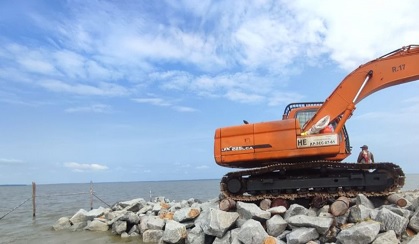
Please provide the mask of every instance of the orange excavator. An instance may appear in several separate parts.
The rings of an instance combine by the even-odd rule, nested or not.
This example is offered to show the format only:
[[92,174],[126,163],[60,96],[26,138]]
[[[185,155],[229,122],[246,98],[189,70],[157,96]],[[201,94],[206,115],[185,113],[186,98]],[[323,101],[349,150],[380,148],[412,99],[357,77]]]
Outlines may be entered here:
[[409,45],[396,50],[362,65],[346,76],[338,86],[324,102],[292,103],[285,108],[282,120],[256,123],[251,124],[246,121],[241,125],[219,128],[215,130],[214,155],[217,165],[232,168],[241,168],[241,170],[228,173],[222,178],[220,186],[223,195],[234,200],[249,201],[278,198],[289,199],[306,198],[318,196],[333,197],[343,196],[352,197],[362,193],[368,196],[384,196],[400,189],[404,185],[405,175],[399,166],[390,162],[385,162],[366,164],[340,162],[351,154],[351,148],[345,124],[355,109],[355,105],[366,97],[379,90],[419,79],[419,45]]

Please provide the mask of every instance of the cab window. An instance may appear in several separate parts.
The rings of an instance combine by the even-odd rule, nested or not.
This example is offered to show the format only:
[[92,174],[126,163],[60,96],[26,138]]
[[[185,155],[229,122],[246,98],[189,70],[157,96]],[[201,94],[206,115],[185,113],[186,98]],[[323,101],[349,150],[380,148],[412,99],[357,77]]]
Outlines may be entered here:
[[308,121],[314,116],[317,111],[317,109],[308,109],[310,110],[306,110],[298,111],[296,114],[296,118],[298,119],[300,124],[300,128],[303,128],[304,124]]

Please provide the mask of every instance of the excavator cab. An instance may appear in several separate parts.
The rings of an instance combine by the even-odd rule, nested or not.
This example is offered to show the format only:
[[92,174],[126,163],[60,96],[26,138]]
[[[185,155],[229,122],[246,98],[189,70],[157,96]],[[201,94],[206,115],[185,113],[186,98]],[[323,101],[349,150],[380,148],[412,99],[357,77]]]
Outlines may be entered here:
[[[309,122],[313,116],[317,113],[318,109],[323,105],[323,102],[306,102],[302,103],[292,103],[285,107],[283,115],[283,119],[296,118],[299,122],[301,128],[304,128],[307,122]],[[345,125],[343,125],[341,133],[339,133],[340,141],[345,142],[345,151],[348,157],[351,153],[352,148],[350,145],[349,136]],[[340,120],[340,116],[335,120],[330,122],[329,126],[325,128],[325,130],[320,133],[328,133],[333,132],[337,125]],[[332,129],[327,131],[328,128]],[[342,158],[338,161],[343,160]]]

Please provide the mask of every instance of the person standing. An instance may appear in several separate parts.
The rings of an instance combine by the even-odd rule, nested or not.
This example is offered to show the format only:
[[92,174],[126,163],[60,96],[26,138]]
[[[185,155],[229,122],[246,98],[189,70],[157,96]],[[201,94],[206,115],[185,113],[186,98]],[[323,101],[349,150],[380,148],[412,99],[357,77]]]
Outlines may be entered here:
[[368,146],[367,145],[363,145],[361,148],[361,152],[359,154],[357,161],[359,163],[374,163],[374,157],[372,153],[368,150]]

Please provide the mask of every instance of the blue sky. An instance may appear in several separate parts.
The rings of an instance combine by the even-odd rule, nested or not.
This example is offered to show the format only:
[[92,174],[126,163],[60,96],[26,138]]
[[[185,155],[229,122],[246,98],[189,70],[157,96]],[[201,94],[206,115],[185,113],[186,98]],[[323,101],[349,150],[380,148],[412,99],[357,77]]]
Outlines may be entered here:
[[[291,102],[324,101],[344,77],[361,64],[408,44],[419,44],[419,2],[413,0],[400,3],[392,1],[271,1],[0,1],[0,184],[26,183],[55,183],[203,179],[217,179],[230,170],[216,165],[213,158],[213,139],[215,128],[239,124],[245,119],[253,123],[280,119],[285,106]],[[419,141],[419,82],[413,82],[378,92],[359,103],[354,114],[347,124],[354,153],[344,161],[355,162],[360,145],[368,144],[377,161],[398,163],[406,173],[418,173],[416,152]]]

